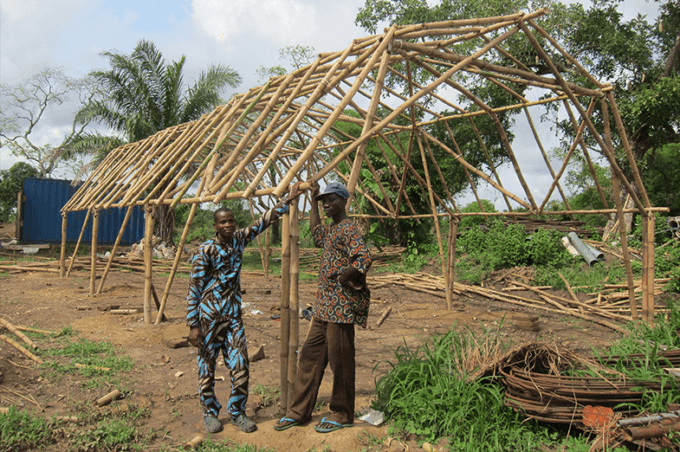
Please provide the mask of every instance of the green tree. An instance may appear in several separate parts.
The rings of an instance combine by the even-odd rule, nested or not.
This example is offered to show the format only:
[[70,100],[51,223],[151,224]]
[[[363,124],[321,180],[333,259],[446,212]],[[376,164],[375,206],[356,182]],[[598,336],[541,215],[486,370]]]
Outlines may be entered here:
[[0,170],[0,222],[6,222],[17,204],[17,197],[22,188],[24,178],[31,177],[39,177],[39,172],[37,169],[25,162],[18,162],[12,166],[9,170]]
[[36,132],[45,121],[45,117],[57,107],[66,108],[64,104],[77,99],[81,104],[85,104],[97,94],[96,86],[91,78],[76,78],[66,75],[62,68],[45,68],[31,75],[18,83],[12,85],[0,84],[0,148],[9,149],[12,154],[31,163],[37,169],[37,177],[50,177],[55,170],[69,163],[73,158],[70,145],[78,139],[89,121],[72,121],[70,129],[56,146],[49,144],[40,144],[35,138]]
[[[236,71],[225,65],[212,65],[189,86],[184,82],[186,56],[167,64],[162,54],[151,41],[140,40],[130,55],[112,51],[102,53],[110,65],[110,69],[95,71],[90,74],[100,85],[106,95],[90,103],[77,114],[80,121],[93,121],[105,126],[115,133],[112,137],[93,132],[75,144],[74,148],[80,151],[86,150],[94,156],[95,162],[99,162],[105,157],[107,152],[124,142],[133,142],[141,140],[171,126],[195,120],[216,107],[222,102],[221,93],[227,87],[236,88],[242,80]],[[167,206],[163,207],[157,212],[155,234],[167,243],[173,243],[174,216]]]
[[[294,70],[299,69],[309,64],[316,58],[316,55],[314,47],[308,46],[297,45],[295,46],[289,46],[279,49],[279,60],[287,60]],[[272,77],[288,74],[288,70],[284,66],[278,65],[276,66],[268,67],[260,66],[256,71],[261,82],[265,81]]]
[[[366,0],[354,22],[372,33],[376,31],[381,24],[402,24],[499,15],[513,13],[519,10],[530,11],[547,6],[551,12],[538,20],[539,24],[588,70],[595,78],[611,82],[627,134],[648,191],[661,191],[649,195],[656,202],[670,202],[674,197],[673,191],[680,183],[680,173],[667,166],[670,149],[666,145],[680,143],[680,78],[678,74],[680,47],[680,2],[667,0],[658,0],[660,15],[651,21],[641,14],[627,21],[622,14],[620,0],[595,0],[589,5],[574,4],[566,5],[558,1],[494,0],[483,2],[476,0],[444,0],[430,7],[425,0]],[[547,104],[547,118],[562,137],[562,146],[556,152],[565,154],[574,139],[574,128],[559,104]],[[536,59],[535,51],[520,40],[512,38],[503,45],[512,54],[539,74],[546,70]],[[501,105],[505,96],[495,87],[470,77],[465,84],[484,101]],[[583,159],[576,158],[570,178],[583,178],[580,185],[586,191],[593,192],[592,179]],[[588,82],[575,71],[569,70],[569,65],[560,55],[549,54],[568,81],[588,86]],[[614,141],[619,165],[632,177],[620,141]],[[587,133],[584,138],[595,160],[604,159],[591,137]],[[601,111],[596,109],[592,119],[604,134]],[[658,168],[667,168],[659,179]]]

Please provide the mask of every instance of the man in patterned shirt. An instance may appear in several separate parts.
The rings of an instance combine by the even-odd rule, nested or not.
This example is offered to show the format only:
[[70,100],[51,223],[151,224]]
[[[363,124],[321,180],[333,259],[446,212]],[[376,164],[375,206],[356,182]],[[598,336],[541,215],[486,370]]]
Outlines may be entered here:
[[214,228],[216,232],[214,238],[202,243],[192,258],[192,270],[188,295],[187,323],[190,328],[189,342],[198,348],[199,393],[206,431],[213,434],[222,430],[222,425],[218,418],[221,407],[214,392],[214,373],[216,360],[222,351],[226,366],[231,370],[231,393],[228,405],[228,411],[234,424],[248,434],[258,428],[245,414],[248,391],[249,365],[244,327],[242,321],[240,275],[243,251],[246,245],[261,233],[282,215],[288,212],[288,205],[300,195],[297,183],[291,191],[290,196],[266,212],[251,226],[238,230],[234,215],[229,209],[221,208],[214,212]]
[[346,215],[345,207],[349,194],[345,186],[338,183],[329,183],[320,194],[316,184],[311,195],[317,201],[321,201],[325,214],[333,220],[331,225],[321,225],[317,202],[312,203],[310,214],[310,224],[315,246],[323,248],[316,299],[313,309],[313,318],[307,338],[300,353],[298,374],[290,410],[273,427],[279,431],[307,422],[311,418],[326,365],[330,364],[333,375],[332,395],[329,406],[331,415],[322,419],[315,427],[316,432],[327,433],[353,425],[355,397],[355,364],[354,323],[366,328],[370,297],[370,293],[366,285],[366,274],[371,264],[370,254],[358,228]]

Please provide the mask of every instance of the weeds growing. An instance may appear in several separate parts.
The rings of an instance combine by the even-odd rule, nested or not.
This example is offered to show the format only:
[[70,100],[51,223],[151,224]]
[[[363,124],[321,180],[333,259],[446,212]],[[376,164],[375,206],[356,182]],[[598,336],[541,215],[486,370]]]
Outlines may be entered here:
[[496,333],[488,331],[483,334],[491,339],[481,341],[474,338],[471,331],[460,333],[452,329],[447,334],[434,336],[421,346],[411,350],[406,344],[395,352],[396,361],[387,363],[391,366],[390,372],[376,382],[376,398],[372,408],[382,411],[392,422],[392,433],[406,432],[430,441],[443,437],[449,438],[451,450],[483,451],[490,450],[533,450],[548,439],[548,431],[503,405],[503,387],[493,378],[487,377],[468,380],[468,375],[476,369],[465,362],[468,352],[482,343],[497,343]]

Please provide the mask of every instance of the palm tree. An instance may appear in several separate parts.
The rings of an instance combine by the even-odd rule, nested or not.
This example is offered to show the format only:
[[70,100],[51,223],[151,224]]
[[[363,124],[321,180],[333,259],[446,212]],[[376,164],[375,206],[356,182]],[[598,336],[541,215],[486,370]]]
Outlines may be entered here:
[[[101,162],[108,152],[123,143],[139,141],[166,128],[194,120],[221,104],[220,92],[226,87],[235,88],[241,83],[241,76],[227,65],[212,65],[197,78],[193,85],[185,86],[183,72],[186,56],[167,65],[162,54],[151,41],[140,40],[130,55],[115,51],[103,52],[102,56],[108,59],[111,69],[95,71],[90,74],[98,84],[103,94],[101,98],[90,103],[78,112],[79,121],[92,121],[108,127],[117,133],[119,137],[108,137],[96,132],[91,132],[73,145],[73,152],[86,152],[92,155],[95,164]],[[172,243],[175,216],[166,206],[156,214],[157,220],[155,234],[168,244]]]

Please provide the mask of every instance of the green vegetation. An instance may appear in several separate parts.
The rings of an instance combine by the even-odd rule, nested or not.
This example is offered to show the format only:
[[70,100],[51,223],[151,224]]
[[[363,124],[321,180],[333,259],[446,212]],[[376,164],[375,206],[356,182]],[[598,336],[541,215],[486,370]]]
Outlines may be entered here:
[[[139,427],[142,421],[150,416],[150,409],[121,401],[113,403],[110,410],[98,410],[88,405],[74,404],[69,415],[78,418],[78,423],[66,422],[55,417],[45,418],[26,409],[21,411],[11,407],[6,414],[0,414],[0,450],[30,450],[47,448],[54,444],[59,444],[59,450],[84,452],[107,451],[147,450],[149,444],[158,435],[155,431],[141,432]],[[77,375],[85,388],[109,388],[113,385],[122,390],[126,384],[124,373],[133,367],[132,359],[118,352],[109,342],[96,342],[77,337],[78,333],[70,325],[51,336],[27,333],[39,343],[46,342],[35,353],[44,358],[43,377],[55,381],[67,374]],[[95,366],[110,368],[110,370],[96,369]],[[87,425],[92,428],[83,429],[81,425]],[[75,367],[82,363],[85,367]]]
[[457,241],[457,255],[464,255],[460,262],[456,264],[458,278],[473,284],[479,284],[490,272],[504,268],[532,265],[547,268],[552,270],[564,267],[574,261],[561,244],[561,234],[551,231],[540,229],[531,235],[527,233],[523,226],[518,224],[511,224],[506,227],[500,219],[492,219],[487,225],[477,224],[462,234]]
[[[414,435],[421,440],[432,442],[447,437],[451,450],[464,451],[523,451],[552,450],[589,451],[592,439],[585,436],[571,436],[546,424],[531,421],[503,405],[504,389],[498,378],[470,376],[485,358],[492,358],[511,344],[503,343],[497,331],[484,330],[481,336],[468,330],[457,331],[455,325],[449,332],[427,338],[422,345],[414,349],[404,345],[395,351],[395,360],[387,363],[391,369],[376,381],[376,397],[373,408],[384,412],[390,424],[390,434],[394,436]],[[680,347],[680,340],[674,332],[680,325],[680,314],[671,304],[667,320],[660,316],[654,329],[641,323],[631,324],[631,336],[620,341],[609,350],[599,352],[602,363],[607,364],[607,357],[616,354],[642,353],[644,357],[634,364],[619,361],[610,366],[613,379],[615,372],[623,373],[630,380],[644,382],[645,393],[639,405],[620,405],[618,409],[633,408],[642,412],[666,412],[668,404],[680,402],[680,388],[673,378],[662,371],[669,364],[657,363],[658,341],[668,341],[668,346]],[[596,376],[592,371],[571,369],[565,373]],[[649,382],[659,384],[661,391],[647,388]],[[625,451],[625,448],[616,448],[612,451]]]
[[254,394],[261,396],[263,406],[269,406],[273,400],[279,397],[280,391],[280,387],[272,387],[264,385],[259,384],[255,384],[250,391]]
[[63,329],[58,339],[58,347],[37,351],[36,353],[44,358],[55,358],[47,359],[44,366],[51,371],[46,372],[46,377],[53,380],[58,380],[65,374],[76,374],[86,377],[83,383],[86,387],[97,387],[104,383],[113,385],[121,383],[120,373],[132,369],[134,363],[130,357],[121,354],[108,342],[96,342],[81,338],[74,338],[75,333],[72,329]]
[[[503,405],[503,387],[491,378],[481,378],[467,381],[466,357],[483,339],[475,339],[471,333],[459,333],[454,328],[447,333],[431,337],[421,346],[413,350],[405,345],[396,350],[396,362],[389,362],[391,371],[376,382],[376,398],[373,408],[384,412],[387,419],[391,420],[391,433],[408,432],[430,442],[446,436],[452,450],[478,451],[497,450],[534,450],[550,439],[550,432]],[[491,331],[485,331],[486,340],[496,341]]]

